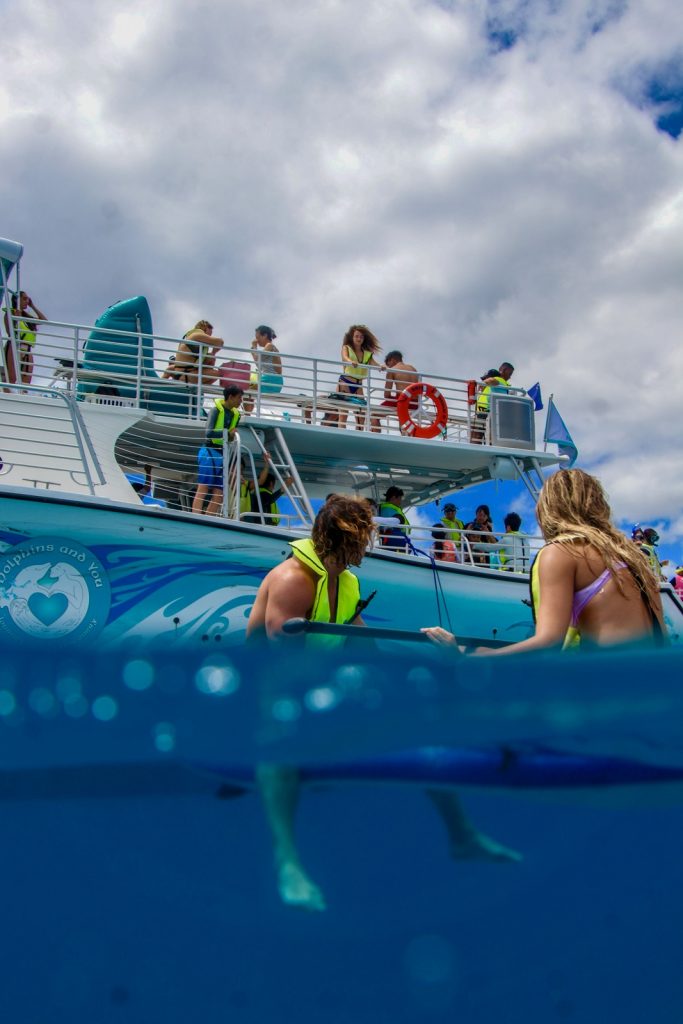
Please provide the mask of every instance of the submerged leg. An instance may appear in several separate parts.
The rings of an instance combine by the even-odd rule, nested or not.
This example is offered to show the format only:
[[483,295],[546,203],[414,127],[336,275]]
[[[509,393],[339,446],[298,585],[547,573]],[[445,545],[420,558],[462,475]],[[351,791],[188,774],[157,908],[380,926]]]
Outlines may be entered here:
[[257,778],[259,789],[264,805],[273,840],[274,855],[280,896],[286,904],[314,911],[323,911],[326,907],[322,892],[310,879],[301,864],[294,836],[294,820],[298,801],[299,779],[298,769],[279,765],[263,764],[257,768]]
[[501,844],[480,832],[469,819],[458,796],[454,791],[435,789],[426,789],[425,792],[434,805],[446,828],[450,845],[451,854],[455,860],[485,860],[501,862],[518,862],[522,860],[522,855],[516,851]]

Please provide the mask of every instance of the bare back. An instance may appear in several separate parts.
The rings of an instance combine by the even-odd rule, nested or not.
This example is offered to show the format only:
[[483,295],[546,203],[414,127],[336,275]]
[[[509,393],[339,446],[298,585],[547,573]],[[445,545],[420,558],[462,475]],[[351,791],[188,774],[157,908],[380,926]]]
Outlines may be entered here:
[[418,382],[419,376],[415,367],[405,362],[396,362],[386,371],[385,397],[389,399],[394,393],[397,397],[409,384]]
[[[625,642],[651,635],[653,631],[652,617],[638,585],[627,568],[617,570],[621,589],[611,574],[592,597],[580,614],[578,623],[580,630],[597,643],[606,645]],[[596,549],[582,545],[575,557],[574,592],[576,593],[593,584],[606,570],[605,563]],[[653,610],[662,622],[661,600],[658,607]]]

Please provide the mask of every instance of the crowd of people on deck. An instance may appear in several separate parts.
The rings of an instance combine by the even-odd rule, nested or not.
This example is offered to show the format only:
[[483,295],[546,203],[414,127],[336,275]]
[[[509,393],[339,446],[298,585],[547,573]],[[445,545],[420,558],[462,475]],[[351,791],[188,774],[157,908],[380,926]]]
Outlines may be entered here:
[[[262,394],[279,394],[283,386],[282,360],[275,342],[276,333],[269,325],[256,326],[251,346],[255,365],[227,363],[223,371],[216,363],[225,339],[213,335],[213,324],[202,318],[183,336],[161,377],[191,385],[214,385],[221,379],[236,378],[224,388],[222,398],[215,399],[207,424],[206,442],[198,451],[198,479],[192,507],[193,512],[219,515],[223,498],[222,446],[224,429],[233,438],[242,411],[248,415],[253,410],[255,390],[259,387]],[[521,517],[514,511],[504,517],[504,534],[496,535],[487,504],[476,507],[474,518],[466,524],[456,516],[457,508],[450,500],[443,507],[443,515],[432,527],[430,555],[441,562],[468,561],[479,566],[495,566],[507,571],[526,572],[530,566],[529,540],[521,531]],[[395,348],[380,362],[381,343],[366,325],[351,325],[342,338],[340,356],[342,367],[336,390],[327,397],[336,404],[325,412],[322,425],[340,428],[346,426],[348,411],[337,406],[345,401],[354,412],[358,430],[365,427],[363,387],[370,366],[386,373],[382,409],[395,413],[402,390],[420,380],[419,371]],[[5,382],[31,385],[34,369],[34,350],[41,321],[48,319],[25,290],[10,294],[9,308],[3,307],[5,334],[3,378]],[[285,492],[277,487],[268,452],[258,482],[244,480],[241,485],[240,516],[246,521],[279,523],[278,500]],[[410,539],[410,525],[403,510],[404,493],[399,487],[390,487],[376,512],[379,541],[383,547],[403,552],[415,548]],[[480,374],[470,443],[484,443],[491,392],[508,390],[515,367],[507,361]],[[655,528],[634,526],[631,539],[643,552],[655,577],[665,580],[668,560],[660,561],[657,550],[659,537]],[[133,483],[143,500],[152,500],[151,468],[145,467],[145,484]],[[678,566],[669,582],[683,596],[683,566]],[[379,415],[374,410],[370,419],[372,431],[381,430]]]

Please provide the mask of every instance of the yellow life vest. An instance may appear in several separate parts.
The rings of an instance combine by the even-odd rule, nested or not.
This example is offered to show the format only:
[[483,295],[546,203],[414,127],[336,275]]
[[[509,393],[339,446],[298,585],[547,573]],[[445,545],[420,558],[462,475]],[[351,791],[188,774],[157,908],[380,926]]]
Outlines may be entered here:
[[[364,365],[360,365],[348,362],[344,362],[343,371],[344,375],[361,380],[367,376],[367,370]],[[368,364],[372,358],[373,353],[364,349],[362,359],[362,364]],[[355,352],[352,347],[347,345],[345,347],[346,359],[350,358],[349,353],[352,353],[355,358]]]
[[251,495],[247,481],[242,481],[240,487],[240,494],[239,509],[240,515],[252,512],[251,511]]
[[213,430],[216,432],[220,432],[220,436],[211,438],[211,443],[217,446],[222,446],[223,442],[223,429],[230,431],[234,429],[238,426],[240,419],[240,413],[236,407],[227,411],[230,415],[229,425],[225,426],[226,416],[226,410],[223,399],[215,399],[214,402],[218,413]]
[[[317,577],[315,597],[309,620],[315,622],[331,622],[328,588],[328,573],[318,555],[310,538],[290,542],[294,556],[304,565],[313,570]],[[355,616],[360,598],[360,586],[357,578],[350,570],[346,569],[338,577],[338,587],[336,617],[334,621],[338,623],[346,623],[352,620]],[[308,638],[307,643],[327,648],[334,648],[343,645],[345,637],[317,635]]]
[[441,522],[444,526],[446,528],[448,539],[456,544],[460,542],[461,536],[460,531],[464,529],[464,523],[458,519],[450,519],[444,516],[441,520]]
[[[29,347],[35,345],[37,334],[29,326],[27,322],[22,319],[14,324],[17,339],[19,343]],[[1,311],[6,314],[7,310],[4,306]]]
[[497,382],[495,386],[487,385],[481,392],[477,400],[477,407],[478,411],[488,411],[490,402],[489,397],[493,386],[496,390],[500,387],[507,389],[511,387],[510,383],[500,376],[492,378]]
[[280,517],[278,511],[277,501],[273,501],[273,492],[269,489],[265,487],[259,487],[259,491],[261,499],[261,504],[264,516],[268,516],[268,518],[264,519],[265,525],[270,525],[274,526],[278,525],[280,521]]
[[[539,577],[540,569],[540,558],[547,545],[537,555],[532,565],[530,580],[530,584],[533,619],[536,624],[536,611],[540,606],[540,581]],[[581,635],[579,630],[575,627],[570,625],[567,630],[562,647],[562,650],[578,648],[581,642]]]

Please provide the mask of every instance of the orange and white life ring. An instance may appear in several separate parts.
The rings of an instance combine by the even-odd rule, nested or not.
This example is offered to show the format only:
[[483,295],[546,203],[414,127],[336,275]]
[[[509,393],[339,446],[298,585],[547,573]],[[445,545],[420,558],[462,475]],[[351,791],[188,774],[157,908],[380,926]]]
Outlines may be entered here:
[[[445,431],[448,420],[448,409],[446,401],[440,391],[431,384],[423,383],[412,383],[407,386],[398,397],[397,404],[397,413],[402,433],[413,437],[427,439],[432,438]],[[435,417],[431,423],[424,425],[419,425],[412,418],[410,414],[411,405],[415,408],[415,402],[420,397],[429,398],[435,406]]]

